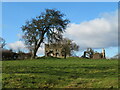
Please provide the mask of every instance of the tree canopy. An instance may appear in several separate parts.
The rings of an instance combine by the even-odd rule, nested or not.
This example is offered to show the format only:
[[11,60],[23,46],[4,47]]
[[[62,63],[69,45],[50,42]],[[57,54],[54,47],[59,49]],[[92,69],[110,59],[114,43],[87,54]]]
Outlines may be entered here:
[[25,25],[22,26],[22,30],[24,33],[23,38],[25,42],[25,43],[28,47],[32,53],[32,58],[35,58],[36,54],[38,50],[38,49],[45,40],[49,42],[47,43],[56,42],[62,39],[62,34],[65,30],[69,22],[69,20],[67,19],[62,18],[66,15],[63,14],[59,11],[55,9],[46,9],[45,12],[42,12],[41,15],[31,20],[26,22]]

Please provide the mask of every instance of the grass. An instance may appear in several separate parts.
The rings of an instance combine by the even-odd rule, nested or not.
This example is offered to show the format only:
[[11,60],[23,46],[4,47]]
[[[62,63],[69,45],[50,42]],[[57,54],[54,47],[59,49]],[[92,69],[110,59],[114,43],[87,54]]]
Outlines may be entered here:
[[107,60],[103,59],[99,60],[86,59],[74,58],[61,59],[51,58],[41,58],[43,59],[28,60],[2,61],[2,84],[3,88],[118,88],[118,60]]

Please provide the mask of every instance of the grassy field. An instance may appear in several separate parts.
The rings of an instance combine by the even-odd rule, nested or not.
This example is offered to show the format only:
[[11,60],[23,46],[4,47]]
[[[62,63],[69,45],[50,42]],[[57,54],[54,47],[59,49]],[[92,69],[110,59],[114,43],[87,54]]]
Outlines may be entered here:
[[2,61],[2,82],[3,88],[118,88],[118,60],[97,60],[87,59],[73,58],[61,59],[57,59],[47,58],[49,59],[44,59],[26,60],[18,60],[12,61],[14,60],[8,61]]

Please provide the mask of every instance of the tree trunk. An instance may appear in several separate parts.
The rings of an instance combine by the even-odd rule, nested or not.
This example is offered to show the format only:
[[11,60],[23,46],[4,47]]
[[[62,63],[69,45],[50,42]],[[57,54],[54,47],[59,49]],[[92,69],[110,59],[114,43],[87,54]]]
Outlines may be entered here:
[[64,54],[64,59],[66,59],[66,51]]
[[31,59],[35,59],[37,51],[39,50],[37,49],[35,49],[32,54],[32,55]]
[[37,45],[36,46],[32,54],[32,59],[35,59],[36,55],[37,52],[40,46],[43,41],[44,37],[43,39],[44,35],[44,33],[41,37],[41,39]]

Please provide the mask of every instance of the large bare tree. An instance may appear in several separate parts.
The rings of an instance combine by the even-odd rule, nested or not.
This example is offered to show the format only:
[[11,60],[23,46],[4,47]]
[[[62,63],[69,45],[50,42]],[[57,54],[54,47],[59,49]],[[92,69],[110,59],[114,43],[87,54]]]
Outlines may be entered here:
[[62,34],[65,30],[69,22],[69,20],[67,19],[62,18],[64,17],[64,14],[63,14],[59,11],[55,9],[46,9],[45,12],[42,12],[41,15],[31,20],[32,21],[27,21],[25,25],[22,26],[22,30],[24,33],[23,38],[26,44],[29,48],[32,53],[32,58],[35,58],[36,54],[38,50],[38,49],[44,41],[46,37],[46,40],[48,40],[48,42],[54,42],[58,41],[62,39]]

